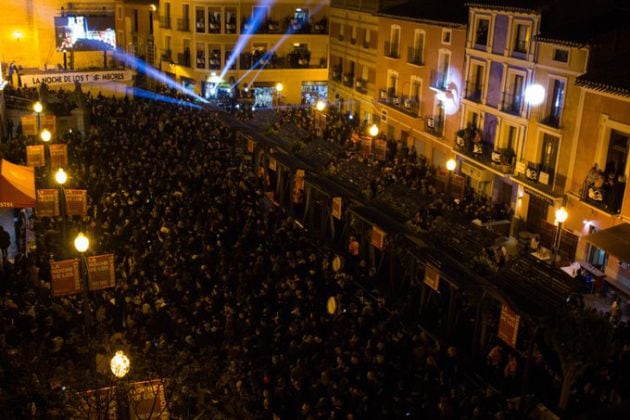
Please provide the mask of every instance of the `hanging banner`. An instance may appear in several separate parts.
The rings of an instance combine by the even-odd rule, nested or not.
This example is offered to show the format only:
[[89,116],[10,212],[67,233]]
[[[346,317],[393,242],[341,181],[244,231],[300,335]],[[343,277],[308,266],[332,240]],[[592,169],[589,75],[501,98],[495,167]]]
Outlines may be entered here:
[[74,259],[59,261],[50,261],[52,286],[52,296],[61,296],[79,293],[81,289],[79,267],[79,259]]
[[363,136],[362,138],[361,136],[361,153],[364,157],[368,157],[371,154],[372,150],[372,138],[367,136]]
[[380,139],[376,139],[375,142],[375,158],[379,160],[383,160],[383,162],[386,158],[387,146],[387,142],[384,140]]
[[134,419],[144,419],[167,420],[170,418],[164,392],[164,384],[162,380],[156,378],[156,380],[137,382],[131,383],[129,387],[129,418]]
[[65,196],[66,208],[66,216],[87,216],[87,190],[81,189],[65,189],[64,192]]
[[41,167],[45,166],[45,145],[31,145],[26,147],[26,158],[27,166],[36,167]]
[[48,130],[54,135],[56,127],[56,119],[55,115],[51,114],[43,114],[43,113],[39,115],[39,129],[38,131],[37,116],[34,114],[22,116],[20,120],[22,125],[22,133],[26,136],[39,136],[39,132],[46,128]]
[[360,141],[361,139],[358,133],[354,133],[354,131],[351,135],[351,141],[356,144],[356,143]]
[[38,217],[56,217],[60,215],[59,206],[59,193],[57,189],[38,189],[36,193],[36,213]]
[[111,70],[87,71],[63,72],[49,72],[43,73],[22,75],[22,81],[31,87],[36,87],[43,83],[49,86],[72,85],[76,83],[90,83],[127,82],[132,80],[133,72],[129,70],[123,70],[109,69]]
[[271,157],[269,157],[269,165],[268,165],[270,170],[276,171],[277,166],[277,162],[275,158]]
[[371,237],[371,244],[376,248],[380,250],[383,250],[384,246],[384,242],[385,232],[384,232],[375,226],[372,226]]
[[295,182],[295,188],[299,190],[303,190],[304,188],[304,183],[305,171],[300,169],[298,169],[297,171],[296,169]]
[[68,164],[67,149],[67,145],[59,143],[57,144],[50,144],[49,147],[50,153],[51,169],[66,168]]
[[254,153],[255,149],[255,144],[253,140],[248,138],[247,141],[247,151],[250,153]]
[[501,312],[497,336],[503,341],[515,349],[516,346],[520,320],[520,316],[511,310],[507,305],[503,304],[501,308]]
[[434,266],[427,265],[425,268],[424,283],[430,287],[437,292],[439,288],[439,272]]
[[115,287],[115,279],[114,258],[114,254],[108,254],[104,255],[94,256],[87,257],[89,290],[98,290]]
[[340,197],[333,197],[332,200],[332,210],[331,212],[333,217],[338,218],[336,219],[341,220],[342,216],[342,198]]

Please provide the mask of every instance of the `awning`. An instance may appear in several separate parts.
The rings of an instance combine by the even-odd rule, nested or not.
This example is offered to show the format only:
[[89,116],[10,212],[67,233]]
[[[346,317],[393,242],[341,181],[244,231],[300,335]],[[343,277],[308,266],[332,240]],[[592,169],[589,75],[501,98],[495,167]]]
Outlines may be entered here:
[[619,225],[594,233],[585,237],[586,240],[597,247],[613,255],[623,262],[630,262],[630,224],[624,223]]
[[17,165],[3,159],[1,162],[0,173],[0,207],[9,208],[30,208],[35,207],[36,199],[35,189],[34,168],[30,167]]

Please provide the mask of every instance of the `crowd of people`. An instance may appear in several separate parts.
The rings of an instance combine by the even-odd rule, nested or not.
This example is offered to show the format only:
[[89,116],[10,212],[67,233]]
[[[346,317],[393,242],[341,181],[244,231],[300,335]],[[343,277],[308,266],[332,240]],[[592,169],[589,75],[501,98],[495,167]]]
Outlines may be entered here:
[[[123,347],[132,359],[131,380],[164,379],[168,411],[176,418],[274,418],[517,418],[517,406],[492,390],[471,382],[458,349],[438,341],[416,325],[406,325],[400,310],[388,308],[376,289],[367,291],[361,286],[375,284],[374,271],[335,271],[331,263],[334,254],[264,197],[265,181],[245,162],[233,130],[212,111],[158,101],[105,98],[99,95],[85,102],[92,121],[87,133],[67,132],[62,136],[70,151],[71,187],[88,189],[89,214],[71,219],[68,237],[81,230],[91,239],[90,254],[115,253],[116,288],[103,291],[60,297],[52,297],[50,261],[71,257],[70,243],[64,243],[60,219],[35,218],[30,222],[37,235],[37,248],[28,254],[19,253],[13,261],[3,258],[0,286],[0,411],[13,418],[81,418],[81,400],[76,392],[112,383],[103,361],[117,349]],[[420,156],[409,155],[383,174],[383,183],[400,183],[411,189],[415,179],[419,189],[434,169]],[[28,139],[18,135],[6,146],[5,157],[22,164]],[[511,385],[519,367],[511,352],[495,368]],[[335,296],[338,309],[328,314],[326,302]],[[451,205],[473,206],[475,197]]]

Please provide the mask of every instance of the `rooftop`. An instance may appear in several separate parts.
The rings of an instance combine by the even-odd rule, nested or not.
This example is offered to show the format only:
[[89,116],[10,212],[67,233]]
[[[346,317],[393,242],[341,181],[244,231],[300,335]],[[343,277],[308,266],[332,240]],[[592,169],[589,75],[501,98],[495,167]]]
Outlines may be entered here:
[[576,85],[585,87],[603,92],[626,97],[630,97],[630,74],[627,69],[630,67],[630,52],[627,52],[596,68],[589,71],[576,79]]
[[467,10],[465,6],[465,0],[410,0],[409,2],[388,8],[381,11],[378,15],[389,17],[393,17],[407,20],[440,22],[462,24],[467,23],[468,17]]

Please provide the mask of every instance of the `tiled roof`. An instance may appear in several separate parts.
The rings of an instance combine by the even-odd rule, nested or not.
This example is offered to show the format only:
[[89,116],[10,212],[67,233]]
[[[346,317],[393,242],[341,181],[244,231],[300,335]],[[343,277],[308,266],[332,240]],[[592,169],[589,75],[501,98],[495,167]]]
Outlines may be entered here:
[[630,97],[630,73],[628,69],[630,65],[630,53],[626,53],[600,66],[596,69],[591,70],[576,79],[576,85],[586,87],[598,91],[626,97]]
[[389,17],[396,17],[394,18],[422,21],[430,21],[461,24],[466,24],[468,19],[467,10],[465,6],[465,0],[410,0],[409,2],[386,9],[382,10],[378,15]]

